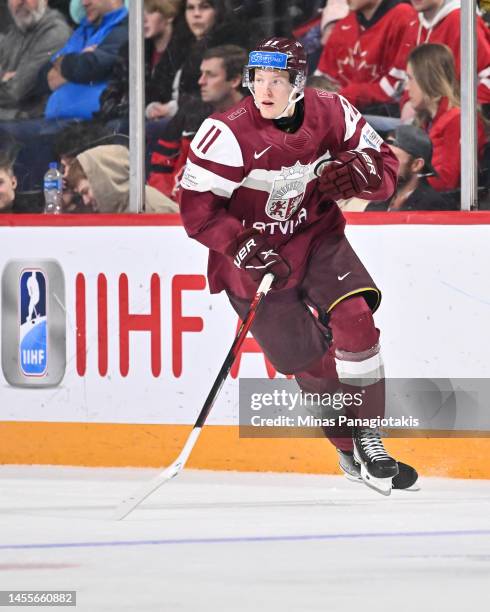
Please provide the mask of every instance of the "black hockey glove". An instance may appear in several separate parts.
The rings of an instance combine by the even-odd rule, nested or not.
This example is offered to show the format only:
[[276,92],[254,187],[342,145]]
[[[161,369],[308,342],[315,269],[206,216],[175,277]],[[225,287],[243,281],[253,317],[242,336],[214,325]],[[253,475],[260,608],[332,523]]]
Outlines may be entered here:
[[321,164],[317,167],[316,172],[319,177],[318,188],[321,192],[333,199],[345,199],[357,196],[363,192],[369,192],[378,189],[381,185],[383,173],[382,155],[374,149],[369,148],[361,151],[348,151],[340,153],[335,160]]
[[245,270],[250,274],[254,281],[260,281],[265,274],[270,272],[275,276],[274,287],[279,288],[284,286],[291,272],[290,266],[268,243],[262,233],[255,229],[248,229],[238,235],[226,249],[226,253],[233,257],[234,264],[239,268]]

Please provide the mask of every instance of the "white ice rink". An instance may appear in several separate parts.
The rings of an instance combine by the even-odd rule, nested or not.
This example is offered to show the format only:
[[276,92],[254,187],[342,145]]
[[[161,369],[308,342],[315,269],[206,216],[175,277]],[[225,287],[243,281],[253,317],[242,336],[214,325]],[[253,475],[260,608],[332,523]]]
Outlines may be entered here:
[[422,478],[420,492],[395,492],[387,499],[365,487],[335,476],[226,473],[186,471],[160,489],[122,523],[109,519],[116,504],[156,472],[152,470],[85,469],[5,466],[0,468],[0,590],[77,590],[77,608],[40,608],[36,609],[99,611],[254,611],[335,611],[375,612],[490,610],[490,482]]

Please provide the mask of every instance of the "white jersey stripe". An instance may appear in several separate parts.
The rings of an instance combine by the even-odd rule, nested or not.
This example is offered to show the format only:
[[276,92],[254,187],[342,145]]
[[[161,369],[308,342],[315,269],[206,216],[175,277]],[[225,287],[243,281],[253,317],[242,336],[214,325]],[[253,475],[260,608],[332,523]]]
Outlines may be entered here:
[[235,190],[240,186],[240,183],[234,182],[224,178],[210,171],[199,166],[188,159],[186,165],[185,171],[181,183],[182,188],[198,192],[204,192],[209,191],[220,197],[230,198]]
[[[244,179],[241,184],[241,186],[266,192],[270,192],[275,179],[281,174],[282,170],[275,170],[253,169]],[[307,184],[317,178],[314,173],[314,169],[321,161],[325,161],[331,158],[330,152],[328,150],[327,152],[309,164],[309,167],[307,175]]]

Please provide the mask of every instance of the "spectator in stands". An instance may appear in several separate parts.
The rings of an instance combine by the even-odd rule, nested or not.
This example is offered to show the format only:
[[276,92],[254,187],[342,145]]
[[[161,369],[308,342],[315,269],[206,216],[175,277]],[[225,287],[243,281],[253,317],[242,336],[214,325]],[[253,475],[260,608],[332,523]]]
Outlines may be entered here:
[[[144,0],[145,69],[146,99],[150,101],[154,88],[159,86],[153,82],[156,67],[160,62],[164,62],[163,70],[175,75],[178,66],[183,63],[187,47],[186,37],[174,36],[174,22],[182,5],[182,0]],[[101,110],[98,116],[105,121],[117,119],[127,119],[129,112],[129,44],[125,44],[121,50],[119,59],[115,66],[109,83],[101,98]],[[126,120],[125,131],[129,128]],[[172,69],[171,62],[177,67]]]
[[241,85],[243,67],[247,62],[247,51],[235,45],[224,45],[208,49],[204,54],[200,67],[201,75],[198,82],[200,89],[200,97],[205,106],[201,106],[202,113],[195,112],[186,105],[180,108],[177,114],[168,125],[162,137],[157,143],[151,157],[151,172],[148,179],[148,184],[153,186],[169,197],[175,199],[180,177],[184,168],[191,140],[202,122],[208,115],[214,112],[224,112],[239,102],[243,96]]
[[[206,49],[226,44],[234,44],[248,49],[250,41],[261,33],[255,32],[251,36],[247,25],[237,22],[227,8],[225,0],[185,0],[184,10],[186,24],[192,35],[191,41],[186,50],[186,54],[182,64],[170,80],[171,73],[165,72],[166,66],[164,62],[160,62],[155,70],[154,78],[155,88],[151,93],[151,99],[147,109],[147,119],[153,119],[174,116],[180,104],[189,96],[199,99],[199,87],[200,65]],[[178,88],[171,90],[178,82]]]
[[360,110],[365,113],[388,115],[398,113],[398,106],[383,89],[382,80],[392,66],[392,59],[397,52],[405,30],[410,22],[416,18],[416,14],[412,7],[401,0],[349,0],[350,14],[336,22],[323,50],[318,66],[317,73],[326,75],[331,81],[331,89],[341,94]]
[[15,193],[17,185],[17,180],[14,173],[12,156],[6,151],[0,151],[0,213],[9,213],[14,212],[13,210],[15,199]]
[[67,183],[69,169],[76,156],[86,150],[104,144],[122,144],[129,145],[127,137],[110,132],[103,124],[93,121],[89,122],[73,122],[61,130],[56,136],[53,149],[56,157],[59,161],[63,176],[63,213],[87,213],[94,212],[90,206],[86,206],[78,193],[70,189]]
[[49,58],[65,44],[72,32],[61,14],[47,7],[47,0],[8,0],[8,8],[13,21],[5,35],[0,38],[0,120],[24,119],[41,116],[44,108],[45,96],[37,99],[33,94],[34,87],[39,71]]
[[428,134],[418,127],[411,125],[403,125],[397,128],[393,136],[386,138],[386,141],[398,159],[399,163],[397,187],[395,194],[388,200],[376,202],[369,202],[365,210],[372,211],[441,210],[456,209],[456,204],[452,199],[446,198],[430,186],[427,181],[427,177],[438,176],[432,165],[432,144]]
[[[70,166],[67,179],[69,187],[80,194],[85,205],[100,213],[118,213],[129,212],[129,152],[126,147],[119,145],[102,145],[85,151],[77,156]],[[176,204],[148,184],[145,188],[145,213],[174,213],[179,211]]]
[[128,12],[122,0],[83,0],[86,16],[63,48],[41,70],[37,88],[39,93],[51,93],[45,111],[46,119],[74,118],[81,119],[90,119],[94,112],[98,111],[100,104],[99,99],[107,84],[121,47],[128,39]]
[[[394,99],[400,98],[406,79],[406,69],[408,54],[418,45],[429,42],[447,45],[453,51],[458,79],[460,75],[460,46],[461,42],[460,31],[460,0],[410,0],[414,8],[418,12],[417,19],[412,20],[406,30],[398,52],[387,76],[382,80],[381,85],[386,92]],[[479,83],[478,88],[478,100],[480,104],[490,104],[490,36],[487,26],[481,17],[477,15],[477,27],[476,31],[478,55],[477,60],[477,67]],[[402,117],[408,119],[413,116],[413,110],[407,102],[407,96],[402,96],[400,103],[402,108]]]
[[[407,89],[410,102],[416,113],[417,123],[427,131],[433,144],[433,165],[438,175],[429,178],[429,183],[440,192],[459,188],[461,158],[460,143],[461,131],[460,124],[461,118],[459,89],[452,52],[448,46],[428,43],[418,46],[409,55],[407,67]],[[486,140],[484,126],[480,117],[478,123],[478,148],[481,156]]]

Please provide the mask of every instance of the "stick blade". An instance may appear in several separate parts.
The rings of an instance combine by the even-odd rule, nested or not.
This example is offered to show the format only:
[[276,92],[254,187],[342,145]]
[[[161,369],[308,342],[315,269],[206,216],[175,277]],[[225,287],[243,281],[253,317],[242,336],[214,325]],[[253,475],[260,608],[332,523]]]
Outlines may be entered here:
[[178,461],[171,465],[161,472],[132,495],[122,501],[117,507],[113,515],[112,519],[118,521],[124,519],[152,493],[164,484],[176,476],[181,470],[183,466],[182,462]]

